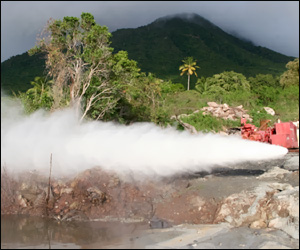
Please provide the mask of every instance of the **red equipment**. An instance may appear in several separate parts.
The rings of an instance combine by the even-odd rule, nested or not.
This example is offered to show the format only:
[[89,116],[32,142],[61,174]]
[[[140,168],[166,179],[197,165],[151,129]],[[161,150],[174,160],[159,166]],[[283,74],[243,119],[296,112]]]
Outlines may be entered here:
[[276,145],[279,145],[288,148],[299,148],[297,137],[297,127],[291,122],[275,123],[274,127],[267,127],[268,120],[261,124],[261,128],[258,128],[254,125],[246,123],[247,119],[243,118],[241,120],[241,134],[243,139],[247,139],[257,141],[264,142]]

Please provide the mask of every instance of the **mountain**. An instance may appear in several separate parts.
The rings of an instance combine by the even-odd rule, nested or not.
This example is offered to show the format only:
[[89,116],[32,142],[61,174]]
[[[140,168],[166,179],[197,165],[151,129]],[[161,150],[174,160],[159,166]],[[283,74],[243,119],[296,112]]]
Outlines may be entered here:
[[269,49],[257,46],[248,41],[242,40],[227,33],[218,27],[202,17],[196,14],[178,14],[157,19],[151,24],[134,29],[121,29],[113,32],[112,45],[115,51],[124,50],[128,51],[129,58],[137,61],[142,71],[155,73],[158,77],[175,79],[182,82],[178,68],[182,63],[182,59],[188,56],[193,56],[197,61],[197,65],[201,67],[197,71],[199,76],[210,76],[214,74],[232,70],[237,72],[242,73],[246,76],[255,76],[257,73],[278,75],[285,71],[285,64],[295,58],[289,57],[273,51]]
[[29,81],[33,81],[36,76],[41,76],[44,74],[45,66],[45,54],[37,54],[30,57],[27,52],[20,55],[14,56],[5,61],[1,63],[1,90],[5,90],[7,93],[11,93],[11,91],[17,92],[19,91],[23,92],[32,87]]
[[[201,67],[197,71],[199,77],[203,76],[207,77],[225,71],[229,71],[233,70],[246,76],[254,76],[260,73],[278,75],[284,73],[286,63],[294,59],[294,57],[289,57],[260,46],[256,46],[250,42],[238,38],[225,32],[215,25],[199,15],[186,13],[173,15],[160,18],[145,26],[133,29],[120,29],[112,33],[112,45],[115,53],[120,50],[128,51],[129,58],[137,61],[142,71],[154,73],[158,77],[165,79],[170,79],[174,82],[186,83],[186,76],[180,76],[179,67],[186,56],[193,56],[197,61],[197,65]],[[43,74],[45,66],[44,55],[36,55],[29,57],[27,52],[21,55],[15,56],[1,63],[1,85],[2,89],[18,91],[24,91],[31,87],[30,83],[35,77]],[[196,79],[190,79],[194,83]]]

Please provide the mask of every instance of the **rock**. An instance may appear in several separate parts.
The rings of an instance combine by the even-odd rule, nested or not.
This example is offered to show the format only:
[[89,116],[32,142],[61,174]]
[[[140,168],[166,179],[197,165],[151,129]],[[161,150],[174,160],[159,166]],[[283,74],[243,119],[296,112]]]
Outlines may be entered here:
[[268,227],[273,228],[282,229],[280,230],[284,231],[295,239],[299,239],[299,229],[295,228],[295,226],[291,225],[291,220],[290,222],[288,218],[276,218],[272,220],[269,223]]
[[237,120],[235,119],[240,118],[244,117],[250,121],[252,121],[252,120],[248,114],[246,114],[246,110],[244,110],[242,105],[235,107],[229,107],[229,105],[225,103],[226,104],[220,104],[220,105],[214,102],[208,102],[209,107],[203,107],[201,110],[206,112],[201,113],[204,115],[208,114],[208,111],[212,116],[219,117],[220,117],[226,120],[228,119],[233,120]]
[[229,134],[223,131],[221,131],[219,132],[217,133],[224,136],[229,136],[227,135]]
[[243,112],[241,111],[236,111],[235,114],[236,116],[242,118],[243,116]]
[[242,118],[246,118],[249,122],[252,122],[254,120],[250,117],[251,116],[247,114],[243,114],[242,117]]
[[260,179],[275,178],[279,179],[283,179],[285,175],[285,174],[289,174],[291,172],[289,171],[278,167],[274,167],[263,174],[255,178]]
[[[210,114],[215,117],[219,117],[226,120],[236,120],[236,119],[244,117],[245,118],[251,122],[252,120],[248,114],[246,114],[246,112],[248,110],[244,110],[242,105],[235,107],[229,107],[229,105],[225,103],[226,104],[218,104],[214,102],[207,102],[208,106],[209,107],[205,107],[201,108],[202,114],[202,115],[206,115]],[[200,110],[196,110],[191,114],[190,115],[184,114],[178,115],[177,117],[173,115],[171,118],[172,119],[180,120],[180,118],[187,117],[196,114],[200,112]],[[192,133],[194,133],[197,131],[190,127],[191,125],[186,126],[186,127],[182,124],[180,125],[182,125],[188,130]]]
[[280,229],[284,231],[295,239],[299,239],[299,186],[295,187],[286,186],[286,188],[282,191],[278,193],[274,194],[274,204],[273,209],[278,209],[276,211],[278,216],[274,219],[270,221],[269,226]]
[[277,242],[271,241],[267,241],[258,246],[258,249],[291,249],[291,248],[281,244]]
[[17,196],[18,202],[19,200],[19,205],[24,208],[28,207],[27,206],[27,201],[21,194]]
[[[289,237],[283,232],[279,230],[258,229],[253,229],[245,227],[231,228],[225,224],[211,225],[193,225],[193,227],[185,224],[166,229],[157,229],[149,231],[151,238],[155,239],[154,244],[148,244],[144,249],[238,249],[295,249],[299,249],[299,242]],[[150,237],[147,235],[139,237],[141,238],[137,239],[141,242],[145,242]]]
[[80,203],[77,201],[73,202],[69,207],[69,209],[73,210],[77,210],[80,206]]
[[[257,213],[256,205],[257,195],[246,192],[242,192],[235,194],[231,195],[224,200],[216,217],[214,223],[227,222],[231,225],[238,227],[244,224],[249,221],[247,217],[251,217],[250,220],[259,220],[260,216],[255,214]],[[253,207],[251,210],[251,205]],[[256,215],[255,217],[254,219],[254,215]]]
[[284,231],[292,237],[299,240],[299,186],[294,188],[290,184],[284,183],[261,183],[258,187],[250,191],[233,194],[224,199],[215,219],[215,223],[223,222],[227,222],[231,225],[237,227],[249,224],[251,228],[263,228],[267,225],[272,228],[276,228]]
[[109,188],[113,188],[119,186],[120,184],[121,183],[119,178],[118,177],[114,177],[110,179],[109,182],[108,186]]
[[58,187],[53,187],[52,190],[52,192],[55,198],[58,198],[61,194],[61,193]]
[[264,107],[264,110],[269,114],[273,116],[275,115],[275,112],[272,108],[268,107]]
[[[227,119],[232,120],[236,120],[235,115],[233,114],[231,114],[227,116]],[[225,117],[225,119],[226,119],[226,118]]]
[[198,132],[195,127],[189,124],[184,122],[181,120],[180,121],[179,115],[176,119],[180,124],[192,134],[197,134]]
[[88,195],[88,197],[93,204],[102,204],[107,198],[105,193],[100,190],[96,187],[91,187],[87,189]]
[[150,219],[149,224],[149,226],[152,228],[167,228],[171,227],[171,224],[165,220],[159,218],[155,216],[154,216]]
[[297,156],[294,156],[287,160],[284,164],[284,168],[289,170],[292,171],[299,170],[299,155],[295,155]]
[[222,109],[223,107],[223,111],[228,111],[230,109],[228,104],[224,103],[226,104],[223,104]]
[[211,107],[216,108],[220,107],[218,106],[220,105],[215,102],[207,102],[207,104]]
[[266,228],[267,226],[266,222],[264,220],[260,219],[260,220],[255,221],[251,223],[250,228]]
[[74,192],[73,188],[62,188],[60,192],[60,195],[65,194],[72,194]]

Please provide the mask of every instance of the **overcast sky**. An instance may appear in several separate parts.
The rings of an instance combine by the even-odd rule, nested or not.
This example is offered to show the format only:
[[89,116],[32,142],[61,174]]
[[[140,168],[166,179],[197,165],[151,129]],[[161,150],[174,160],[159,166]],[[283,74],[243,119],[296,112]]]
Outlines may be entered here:
[[1,1],[1,62],[12,56],[24,53],[35,45],[36,37],[44,26],[49,18],[61,19],[65,16],[73,16],[80,17],[82,12],[89,12],[94,16],[98,24],[107,26],[111,32],[121,28],[136,28],[151,23],[156,19],[167,15],[188,12],[198,14],[207,19],[227,32],[236,33],[245,38],[249,39],[257,45],[263,46],[286,55],[291,56],[299,57],[299,1],[200,1],[99,1]]

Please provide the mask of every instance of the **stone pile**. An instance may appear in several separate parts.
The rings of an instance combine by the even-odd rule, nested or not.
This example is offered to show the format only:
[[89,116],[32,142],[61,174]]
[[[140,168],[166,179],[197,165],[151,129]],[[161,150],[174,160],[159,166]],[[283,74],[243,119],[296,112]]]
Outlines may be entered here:
[[249,121],[252,122],[252,118],[247,114],[247,110],[244,110],[242,105],[240,105],[236,107],[229,107],[229,105],[225,103],[226,104],[218,104],[214,102],[208,102],[208,107],[204,107],[200,110],[205,111],[201,113],[204,115],[206,115],[210,114],[216,117],[219,117],[224,119],[227,120],[227,119],[232,120],[236,120],[242,118],[246,118],[248,122]]
[[[215,223],[228,222],[232,227],[248,226],[251,228],[274,228],[279,229],[285,232],[295,239],[299,239],[299,186],[294,187],[288,183],[270,182],[264,182],[259,185],[253,190],[232,194],[223,200],[221,206],[216,214]],[[279,171],[274,168],[273,172]]]
[[207,115],[211,114],[213,116],[222,118],[226,120],[228,119],[232,120],[236,120],[242,118],[246,118],[248,122],[252,122],[253,120],[247,112],[248,111],[243,109],[243,105],[240,105],[236,107],[229,107],[229,105],[225,103],[226,104],[218,104],[214,102],[207,102],[208,106],[209,107],[204,107],[200,110],[197,110],[190,114],[185,114],[175,115],[171,116],[171,119],[177,120],[184,128],[193,134],[197,134],[197,130],[191,125],[182,121],[181,119],[185,117],[193,116],[195,114],[200,112],[201,110],[203,115]]

